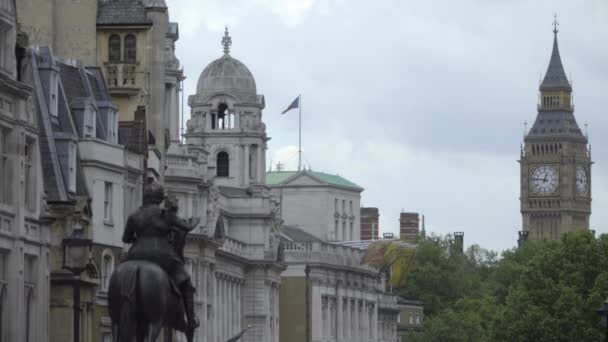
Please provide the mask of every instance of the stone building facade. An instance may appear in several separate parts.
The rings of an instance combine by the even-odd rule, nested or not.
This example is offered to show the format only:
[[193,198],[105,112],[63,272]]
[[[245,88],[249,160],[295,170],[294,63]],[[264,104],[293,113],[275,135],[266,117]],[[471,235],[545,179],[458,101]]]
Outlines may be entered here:
[[282,325],[280,331],[281,341],[303,342],[308,341],[319,342],[323,341],[388,342],[398,341],[397,326],[400,309],[397,302],[397,297],[388,292],[386,279],[379,274],[377,270],[360,263],[370,241],[363,242],[331,243],[320,239],[306,230],[298,227],[283,226],[282,235],[287,270],[283,272],[280,296],[280,313]]
[[[178,199],[180,216],[201,218],[200,226],[191,233],[185,248],[187,269],[191,272],[196,290],[196,310],[202,325],[197,331],[198,341],[226,341],[251,324],[251,328],[241,338],[246,342],[279,341],[279,302],[280,274],[285,269],[281,257],[279,239],[280,221],[278,206],[265,184],[264,171],[267,137],[262,115],[265,104],[263,95],[257,94],[255,78],[244,64],[230,55],[231,38],[227,31],[223,38],[224,54],[205,68],[200,75],[196,94],[190,96],[191,118],[188,122],[185,143],[181,144],[174,138],[167,154],[165,181],[167,192]],[[170,123],[177,118],[178,112],[173,110],[170,115]]]
[[49,229],[40,218],[44,208],[41,202],[43,187],[43,173],[40,162],[41,154],[38,145],[41,140],[39,122],[33,107],[34,96],[27,72],[25,43],[18,29],[16,18],[16,4],[14,0],[0,0],[0,342],[46,341],[50,327],[48,322],[49,306],[49,274],[46,266],[49,262],[51,237]]
[[553,49],[547,71],[540,87],[538,110],[535,122],[525,136],[520,158],[521,180],[521,194],[520,199],[523,227],[520,233],[520,240],[530,239],[535,240],[557,240],[565,233],[578,230],[589,229],[589,220],[591,213],[591,153],[587,138],[580,129],[576,121],[572,99],[572,87],[563,68],[558,46],[557,27],[554,31]]
[[107,290],[110,276],[117,262],[122,258],[123,246],[121,239],[126,217],[140,199],[143,168],[143,155],[133,152],[118,144],[118,125],[116,108],[111,102],[101,70],[95,67],[85,68],[78,60],[63,61],[54,56],[48,47],[39,47],[31,51],[29,73],[35,93],[35,106],[41,129],[40,139],[41,163],[44,167],[43,179],[46,201],[41,219],[45,228],[50,230],[52,251],[47,271],[50,275],[50,300],[48,304],[50,327],[47,336],[50,341],[70,340],[72,336],[73,308],[72,296],[73,276],[62,268],[62,239],[68,237],[87,238],[93,240],[92,259],[96,272],[84,274],[81,280],[81,337],[83,341],[107,341],[110,337],[110,324],[107,314]]
[[363,188],[352,182],[338,175],[333,175],[316,171],[304,170],[302,171],[271,171],[266,174],[266,181],[273,195],[278,199],[282,218],[286,224],[301,227],[320,238],[329,241],[346,241],[359,240],[361,231],[360,210],[360,201]]

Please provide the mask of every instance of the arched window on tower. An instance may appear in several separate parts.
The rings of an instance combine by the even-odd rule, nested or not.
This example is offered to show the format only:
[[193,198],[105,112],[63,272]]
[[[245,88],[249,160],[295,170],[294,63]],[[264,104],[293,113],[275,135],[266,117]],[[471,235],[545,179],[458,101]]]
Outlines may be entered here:
[[110,36],[109,41],[109,62],[116,63],[120,62],[121,54],[121,40],[119,36],[115,34],[114,34]]
[[229,156],[227,152],[222,151],[217,154],[217,159],[216,163],[217,171],[217,177],[229,177]]
[[125,54],[124,58],[126,63],[132,64],[136,63],[136,39],[134,35],[130,34],[129,34],[125,37],[124,42],[124,54]]

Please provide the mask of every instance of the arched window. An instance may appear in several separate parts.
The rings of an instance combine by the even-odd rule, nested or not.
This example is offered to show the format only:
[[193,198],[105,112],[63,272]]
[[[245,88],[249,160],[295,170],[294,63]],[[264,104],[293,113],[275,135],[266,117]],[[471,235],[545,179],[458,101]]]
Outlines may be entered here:
[[102,276],[102,290],[106,291],[109,287],[110,279],[114,269],[114,259],[111,251],[107,250],[103,252],[101,276]]
[[115,63],[116,63],[120,62],[121,54],[121,40],[119,36],[115,34],[114,34],[110,36],[109,41],[109,61]]
[[125,63],[136,63],[136,39],[134,35],[130,34],[129,34],[125,37],[124,42],[124,52],[125,56],[124,57]]
[[220,177],[228,177],[229,175],[229,156],[227,152],[221,151],[223,152],[218,153],[217,156],[217,176]]

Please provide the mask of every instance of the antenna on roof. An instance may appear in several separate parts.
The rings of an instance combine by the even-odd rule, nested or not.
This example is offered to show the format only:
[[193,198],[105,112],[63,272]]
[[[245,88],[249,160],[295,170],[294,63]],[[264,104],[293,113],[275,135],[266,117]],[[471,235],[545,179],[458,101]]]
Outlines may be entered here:
[[527,121],[524,121],[524,129],[523,136],[525,139],[527,132],[527,128],[528,124]]
[[279,161],[276,166],[276,171],[283,171],[284,165]]
[[588,124],[586,120],[584,125],[585,129],[585,136],[588,140],[589,139],[588,130]]

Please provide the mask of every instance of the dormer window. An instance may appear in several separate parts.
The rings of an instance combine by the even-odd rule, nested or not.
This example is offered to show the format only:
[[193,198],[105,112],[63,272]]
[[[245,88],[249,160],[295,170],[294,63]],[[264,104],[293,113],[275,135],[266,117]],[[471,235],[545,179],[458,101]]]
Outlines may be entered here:
[[74,193],[76,192],[76,157],[77,155],[76,144],[71,141],[68,145],[68,191]]
[[96,135],[96,113],[94,109],[90,107],[87,107],[84,112],[83,133],[84,137],[87,138],[94,138]]
[[115,111],[111,110],[108,111],[107,120],[108,133],[107,136],[108,142],[115,144],[118,142],[117,139],[117,129],[118,131],[117,115]]
[[57,116],[58,116],[58,75],[55,71],[51,71],[50,77],[49,98],[49,111],[50,115]]

